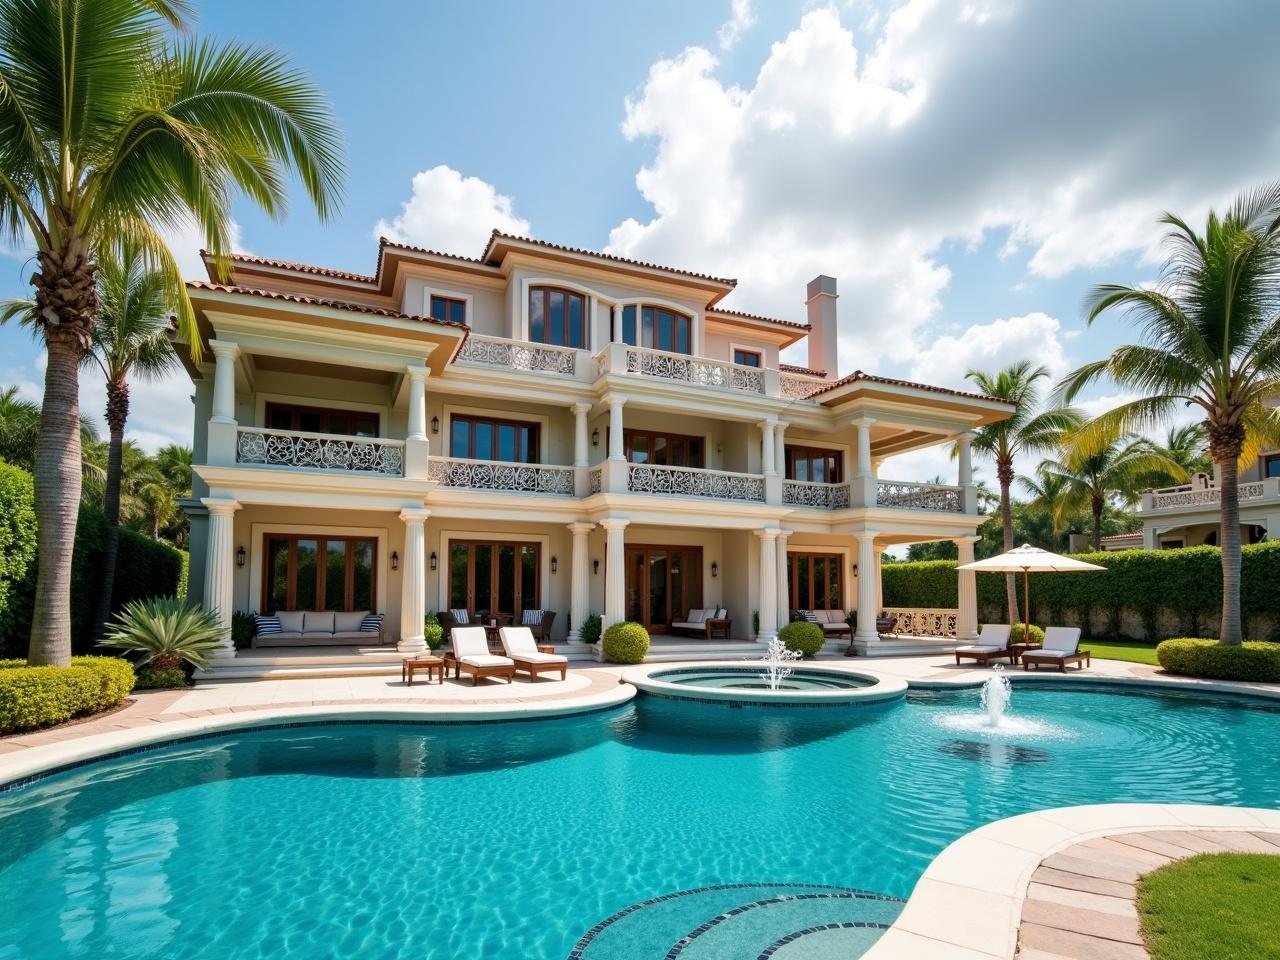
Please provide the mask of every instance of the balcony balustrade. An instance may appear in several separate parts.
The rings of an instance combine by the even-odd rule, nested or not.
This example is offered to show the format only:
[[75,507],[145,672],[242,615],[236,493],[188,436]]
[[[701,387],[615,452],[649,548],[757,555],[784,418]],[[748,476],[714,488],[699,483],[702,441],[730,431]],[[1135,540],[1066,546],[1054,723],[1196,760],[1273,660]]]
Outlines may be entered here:
[[333,435],[240,426],[236,430],[236,463],[249,465],[300,469],[368,473],[390,476],[404,476],[405,442],[400,440]]
[[578,351],[573,348],[519,341],[480,335],[472,333],[469,337],[456,358],[458,362],[493,367],[499,367],[522,371],[544,372],[572,376],[576,376]]
[[884,615],[895,615],[897,619],[893,631],[897,635],[953,638],[957,636],[959,610],[950,608],[898,608],[890,607],[883,610]]
[[[1216,507],[1221,501],[1221,489],[1212,481],[1156,489],[1144,497],[1142,510],[1156,510],[1193,509],[1206,506]],[[1237,485],[1238,498],[1241,503],[1265,498],[1267,494],[1267,481],[1252,481]],[[1280,494],[1280,485],[1275,493]]]
[[807,400],[815,393],[829,386],[831,382],[822,378],[795,374],[781,373],[779,377],[779,394],[781,398],[794,401]]
[[572,497],[575,493],[575,472],[573,467],[565,466],[439,457],[429,457],[426,479],[436,481],[442,487],[503,492],[541,494]]
[[629,463],[627,467],[627,490],[635,493],[699,497],[735,501],[765,502],[765,480],[761,475],[684,467]]
[[850,487],[849,483],[830,483],[790,480],[785,480],[783,484],[783,504],[824,509],[846,509],[851,505]]
[[879,507],[958,513],[964,512],[963,487],[885,480],[876,480],[875,505]]

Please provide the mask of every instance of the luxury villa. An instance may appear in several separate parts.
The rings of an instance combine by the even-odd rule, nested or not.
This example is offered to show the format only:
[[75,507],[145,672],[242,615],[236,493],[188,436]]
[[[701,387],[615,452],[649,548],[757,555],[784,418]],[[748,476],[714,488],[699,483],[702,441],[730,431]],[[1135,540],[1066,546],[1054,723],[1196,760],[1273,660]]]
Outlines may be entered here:
[[[592,612],[610,623],[630,618],[661,638],[693,610],[720,608],[727,629],[683,642],[732,648],[769,640],[796,610],[881,611],[880,552],[893,545],[953,539],[962,561],[971,559],[980,517],[969,455],[973,429],[1011,414],[1010,404],[984,396],[837,369],[837,293],[834,279],[821,275],[808,284],[804,323],[720,308],[736,281],[495,232],[477,259],[381,241],[372,276],[238,254],[221,282],[190,282],[202,343],[184,352],[195,399],[195,491],[191,501],[191,597],[220,611],[228,630],[218,669],[251,676],[254,663],[268,673],[275,653],[385,657],[424,648],[424,615],[431,610],[467,611],[468,617],[550,621],[550,637],[573,657],[590,655],[577,630]],[[957,611],[901,611],[895,638],[879,638],[874,617],[859,617],[849,647],[860,654],[906,653],[977,636],[974,574],[961,573]],[[232,664],[231,612],[336,611],[348,618],[313,617],[288,651],[262,636]],[[958,482],[942,486],[880,476],[885,458],[940,443],[958,446]],[[365,611],[385,615],[376,634],[343,635]],[[780,363],[780,352],[804,341],[807,366]]]

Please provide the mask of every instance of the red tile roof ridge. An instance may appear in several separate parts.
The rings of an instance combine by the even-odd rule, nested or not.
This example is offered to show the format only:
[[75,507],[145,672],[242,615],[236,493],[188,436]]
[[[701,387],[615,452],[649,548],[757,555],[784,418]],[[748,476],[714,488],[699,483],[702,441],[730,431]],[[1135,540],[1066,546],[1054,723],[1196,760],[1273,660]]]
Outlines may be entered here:
[[507,233],[495,228],[492,232],[481,259],[488,263],[494,246],[499,239],[511,240],[560,251],[598,258],[691,277],[729,286],[736,286],[738,281],[731,278],[723,278],[699,272],[619,256],[598,251],[558,244],[551,242]]
[[958,390],[894,378],[875,375],[856,370],[852,373],[815,392],[809,399],[817,397],[843,386],[860,381],[906,387],[968,398],[977,399],[1012,405],[1011,401],[983,394]]
[[779,370],[783,372],[820,377],[825,377],[828,373],[823,370],[819,370],[791,364],[779,363]]
[[707,310],[708,314],[717,314],[758,321],[806,330],[811,330],[810,324],[776,318],[718,307]]
[[190,280],[185,283],[189,288],[255,296],[302,305],[322,307],[427,323],[470,330],[465,323],[403,313],[392,309],[328,298],[308,296],[301,294],[271,291],[240,285],[220,284],[206,281]]
[[[230,260],[291,270],[319,275],[362,282],[375,283],[377,277],[332,268],[275,258],[270,258],[244,253],[232,252],[227,255]],[[214,259],[213,255],[206,250],[200,249],[200,257],[207,262]]]

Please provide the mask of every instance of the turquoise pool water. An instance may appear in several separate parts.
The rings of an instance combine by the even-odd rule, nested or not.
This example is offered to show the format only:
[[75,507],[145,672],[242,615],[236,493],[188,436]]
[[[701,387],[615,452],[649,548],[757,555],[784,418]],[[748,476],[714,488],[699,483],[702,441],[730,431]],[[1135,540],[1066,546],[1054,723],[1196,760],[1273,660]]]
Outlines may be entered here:
[[[1280,806],[1280,711],[1249,702],[1038,687],[1014,690],[1015,733],[995,734],[977,724],[978,691],[909,694],[905,701],[848,708],[747,708],[646,698],[614,711],[565,720],[457,726],[355,725],[282,729],[199,741],[95,764],[0,796],[0,960],[19,958],[363,958],[566,958],[592,926],[647,900],[658,900],[601,928],[584,945],[581,958],[714,957],[850,957],[890,921],[926,864],[947,842],[984,822],[1032,809],[1085,802],[1152,800]],[[804,929],[805,939],[778,943]]]

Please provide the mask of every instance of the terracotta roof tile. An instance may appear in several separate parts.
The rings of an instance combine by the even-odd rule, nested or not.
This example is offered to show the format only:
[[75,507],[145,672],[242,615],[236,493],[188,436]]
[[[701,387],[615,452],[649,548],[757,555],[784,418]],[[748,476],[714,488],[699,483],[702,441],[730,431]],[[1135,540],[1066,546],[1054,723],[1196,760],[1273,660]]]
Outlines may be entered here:
[[379,237],[379,269],[381,264],[383,249],[388,247],[418,253],[472,263],[482,264],[487,261],[483,258],[470,257],[458,254],[439,251],[395,241],[385,237]]
[[814,399],[843,386],[860,381],[906,387],[967,398],[984,400],[1012,405],[1010,402],[999,398],[977,393],[962,391],[904,380],[873,375],[859,370],[836,381],[811,395],[809,399]]
[[[227,256],[232,261],[266,266],[361,282],[375,283],[377,278],[373,276],[291,261],[261,257],[242,253],[231,253]],[[207,262],[212,261],[214,256],[202,248],[199,255]]]
[[757,315],[739,311],[716,307],[706,311],[710,314],[715,314],[762,322],[804,330],[812,329],[809,324]]
[[1103,541],[1113,541],[1138,537],[1142,537],[1142,530],[1138,530],[1125,533],[1110,535],[1106,535],[1099,538]]
[[796,365],[780,363],[778,369],[782,372],[819,377],[825,377],[828,372]]
[[219,284],[202,281],[187,281],[188,288],[254,296],[302,305],[323,307],[397,319],[409,320],[443,326],[454,327],[469,332],[469,327],[463,323],[416,315],[405,314],[394,310],[346,301],[274,291],[269,291],[243,286]]
[[495,244],[500,240],[509,240],[555,250],[682,275],[730,286],[736,286],[737,279],[722,278],[702,273],[632,259],[581,248],[572,247],[506,233],[496,229],[492,233],[481,259],[485,262],[489,262]]

